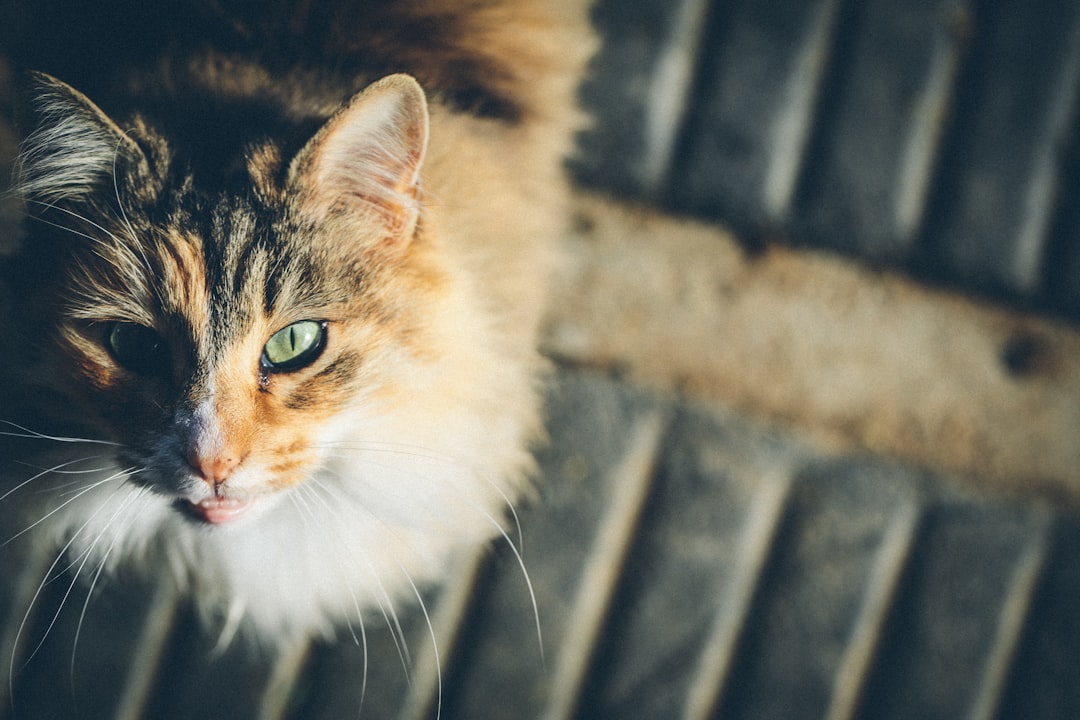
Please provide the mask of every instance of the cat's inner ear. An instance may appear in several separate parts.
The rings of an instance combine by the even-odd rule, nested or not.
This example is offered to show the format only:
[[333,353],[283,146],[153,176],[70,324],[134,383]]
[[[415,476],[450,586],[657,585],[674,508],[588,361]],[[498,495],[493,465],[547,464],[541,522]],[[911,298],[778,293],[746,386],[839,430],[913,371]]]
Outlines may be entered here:
[[383,224],[383,239],[393,244],[405,243],[413,236],[419,216],[419,178],[428,138],[428,114],[425,96],[419,84],[411,76],[400,74],[386,77],[374,83],[357,95],[327,122],[297,156],[290,167],[290,185],[299,196],[301,210],[318,222],[337,216],[372,219]]
[[33,128],[23,141],[16,176],[17,190],[24,199],[49,205],[66,200],[78,201],[99,190],[107,183],[111,186],[116,169],[132,164],[145,165],[146,159],[139,146],[87,97],[62,81],[42,73],[34,73],[31,102]]

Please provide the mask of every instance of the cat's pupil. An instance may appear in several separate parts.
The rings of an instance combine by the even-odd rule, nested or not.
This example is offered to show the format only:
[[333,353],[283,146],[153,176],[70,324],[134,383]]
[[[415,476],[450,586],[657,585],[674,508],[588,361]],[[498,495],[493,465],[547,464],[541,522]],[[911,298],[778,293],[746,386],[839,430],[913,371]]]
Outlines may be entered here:
[[278,372],[298,369],[312,363],[321,353],[325,344],[325,323],[307,320],[294,323],[273,334],[264,346],[262,362],[267,369]]
[[113,322],[109,327],[106,338],[106,343],[110,354],[119,365],[133,372],[144,374],[160,374],[167,369],[169,360],[167,346],[161,335],[149,327],[129,322]]

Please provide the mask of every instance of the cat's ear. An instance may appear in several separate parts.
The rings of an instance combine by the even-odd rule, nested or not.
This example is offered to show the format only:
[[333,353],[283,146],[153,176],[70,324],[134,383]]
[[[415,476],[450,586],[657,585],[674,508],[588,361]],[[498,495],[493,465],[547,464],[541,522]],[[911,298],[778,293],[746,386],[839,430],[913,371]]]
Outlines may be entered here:
[[19,194],[26,199],[51,205],[62,201],[83,199],[110,181],[117,169],[132,162],[145,164],[145,157],[138,145],[123,132],[114,122],[83,94],[59,80],[43,73],[33,73],[31,92],[32,128],[23,142],[18,162],[16,183]]
[[318,222],[340,215],[382,223],[384,243],[392,245],[407,243],[414,233],[419,216],[419,177],[428,139],[428,113],[424,91],[411,76],[399,74],[382,78],[357,95],[327,122],[297,156],[289,168],[290,186],[297,194],[302,211]]

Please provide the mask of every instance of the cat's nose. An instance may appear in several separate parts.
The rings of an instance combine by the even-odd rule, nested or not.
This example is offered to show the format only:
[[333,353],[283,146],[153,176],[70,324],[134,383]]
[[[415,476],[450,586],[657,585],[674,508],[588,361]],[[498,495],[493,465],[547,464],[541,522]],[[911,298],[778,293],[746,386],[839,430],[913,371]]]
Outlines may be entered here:
[[213,488],[222,485],[231,475],[240,462],[239,454],[225,451],[203,455],[193,448],[188,451],[187,462],[200,477]]

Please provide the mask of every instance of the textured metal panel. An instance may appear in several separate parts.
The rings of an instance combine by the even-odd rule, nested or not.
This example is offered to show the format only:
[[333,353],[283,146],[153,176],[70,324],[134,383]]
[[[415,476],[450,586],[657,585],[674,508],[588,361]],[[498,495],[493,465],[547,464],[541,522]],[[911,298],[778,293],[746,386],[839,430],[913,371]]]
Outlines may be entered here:
[[[678,7],[656,0],[599,0],[596,18],[606,40],[583,98],[598,118],[596,128],[584,135],[577,174],[587,184],[733,225],[751,240],[762,233],[908,270],[924,278],[1076,317],[1080,311],[1080,174],[1077,170],[1077,94],[1080,90],[1080,7],[1067,0],[995,0],[751,2],[713,0],[696,27],[680,27]],[[697,48],[696,79],[690,83],[666,83],[660,58],[685,52]],[[680,111],[659,111],[647,88],[666,87],[665,102]],[[662,133],[646,131],[650,117],[673,123]],[[642,171],[645,156],[656,160],[650,173]]]
[[945,271],[981,286],[999,288],[1025,295],[1035,293],[1042,282],[1043,264],[1051,239],[1055,213],[1062,194],[1060,171],[1064,149],[1075,131],[1077,90],[1080,82],[1080,5],[1052,0],[1001,0],[981,6],[973,19],[972,55],[964,79],[938,195],[937,217],[928,240],[930,252]]
[[1080,676],[1080,609],[1080,564],[1075,559],[1080,556],[1080,525],[1074,521],[1056,523],[1051,532],[1050,555],[1039,581],[1033,604],[1029,611],[1028,622],[1012,665],[1013,673],[1004,696],[999,717],[1064,718],[1080,717],[1080,692],[1077,688],[1077,680]]
[[837,41],[837,59],[832,76],[827,80],[827,106],[818,121],[818,131],[802,183],[797,226],[813,244],[852,252],[876,261],[904,261],[916,249],[951,97],[966,42],[963,23],[968,14],[963,3],[953,0],[914,3],[870,0],[849,8]]
[[837,0],[792,1],[763,3],[750,1],[715,5],[704,49],[699,79],[682,142],[683,152],[676,157],[666,197],[671,205],[707,216],[760,224],[781,223],[789,219],[811,139],[823,83],[831,64],[841,5]]
[[748,622],[739,657],[720,707],[721,716],[735,718],[825,717],[829,706],[837,675],[844,663],[845,652],[854,634],[880,548],[888,531],[891,515],[914,501],[911,479],[879,466],[864,466],[850,462],[811,464],[798,474],[790,507],[774,548],[772,561]]
[[668,87],[663,84],[666,57],[684,57],[688,49],[692,61],[695,54],[697,33],[691,39],[684,36],[685,28],[680,27],[680,17],[687,17],[704,0],[678,0],[673,2],[596,3],[593,15],[598,26],[604,29],[605,40],[593,64],[598,70],[584,84],[582,92],[591,106],[606,108],[601,118],[581,135],[581,151],[573,162],[577,175],[586,183],[633,195],[643,195],[648,191],[657,192],[652,180],[657,174],[658,156],[667,156],[673,149],[671,144],[683,120],[678,111],[669,133],[659,138],[662,147],[649,144],[650,115],[655,95],[664,94],[681,107],[689,87]]
[[[740,628],[747,609],[738,591],[747,584],[756,586],[756,575],[741,584],[738,577],[744,568],[763,568],[752,555],[763,550],[743,541],[754,530],[755,506],[772,501],[774,487],[785,485],[801,448],[780,438],[750,433],[739,427],[718,428],[709,416],[686,409],[675,418],[640,529],[634,539],[629,570],[623,578],[594,668],[580,717],[653,718],[671,716],[676,708],[689,709],[696,679],[686,668],[704,660],[710,644],[709,628]],[[771,512],[773,525],[764,529],[770,536],[778,516]],[[715,689],[714,679],[702,678]]]
[[976,505],[955,506],[950,503],[930,509],[924,521],[910,571],[900,595],[876,671],[868,689],[863,708],[866,714],[876,717],[970,717],[980,704],[990,662],[995,656],[1001,613],[1006,607],[1010,589],[1024,568],[1028,543],[1039,538],[1044,526],[1038,514]]

